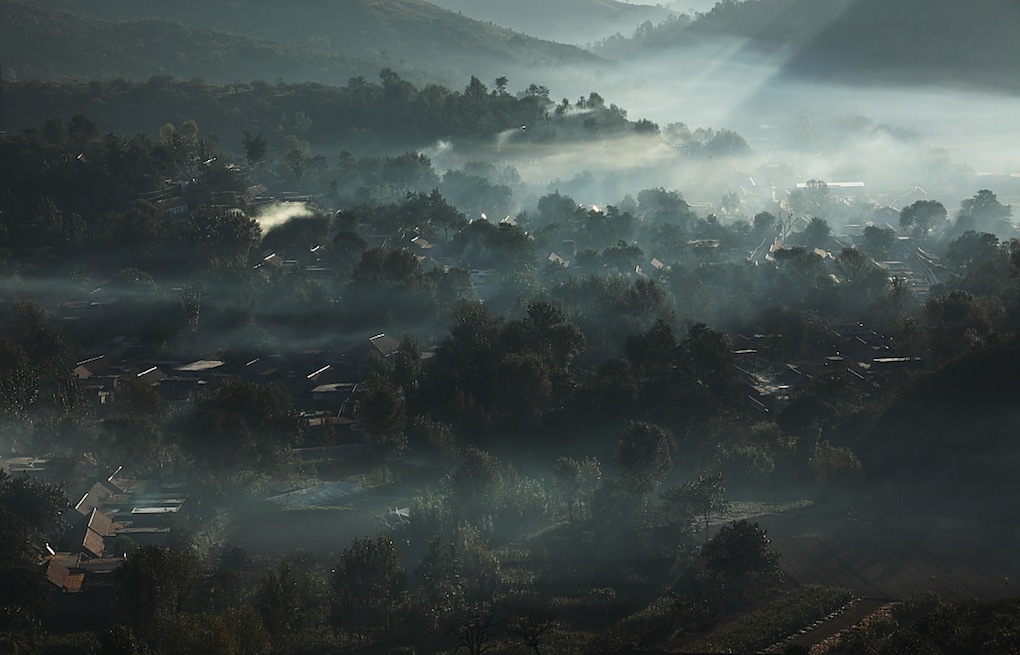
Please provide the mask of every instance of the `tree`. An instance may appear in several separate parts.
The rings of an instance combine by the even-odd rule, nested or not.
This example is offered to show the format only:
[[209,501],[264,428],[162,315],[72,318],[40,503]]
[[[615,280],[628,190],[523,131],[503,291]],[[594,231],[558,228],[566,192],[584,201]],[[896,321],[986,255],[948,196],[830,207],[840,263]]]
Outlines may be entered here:
[[201,267],[217,263],[225,265],[245,265],[250,251],[257,246],[261,238],[261,229],[255,220],[236,210],[216,207],[212,208],[201,208],[191,213],[183,237],[189,249],[193,250],[197,258],[195,264]]
[[816,446],[809,463],[817,481],[823,484],[838,485],[847,483],[860,474],[861,464],[858,458],[849,448],[832,445],[827,439]]
[[554,483],[562,495],[567,508],[570,523],[574,523],[574,509],[579,499],[581,484],[581,471],[579,463],[574,459],[567,457],[560,457],[555,462],[553,468]]
[[752,219],[752,229],[754,234],[761,238],[774,237],[779,235],[779,222],[776,216],[769,212],[763,211],[754,215]]
[[156,387],[141,381],[135,376],[125,375],[117,379],[115,401],[111,410],[111,415],[120,416],[146,417],[158,421],[166,417],[169,413],[168,406]]
[[358,323],[375,327],[401,321],[418,324],[433,317],[435,309],[435,295],[433,286],[423,271],[421,264],[412,252],[402,248],[394,249],[372,248],[361,253],[359,261],[351,273],[351,278],[346,288],[346,304],[349,313]]
[[290,396],[286,390],[276,385],[262,385],[230,377],[214,392],[203,396],[196,401],[190,415],[183,418],[179,427],[190,450],[202,460],[215,467],[228,469],[249,466],[273,466],[280,453],[288,448],[301,436],[301,420],[293,408]]
[[28,632],[53,609],[48,584],[39,569],[39,552],[44,543],[52,542],[61,535],[64,527],[61,516],[70,505],[62,489],[38,481],[26,475],[12,477],[0,469],[0,535],[4,535],[0,543],[0,633]]
[[735,360],[725,335],[699,322],[690,328],[685,339],[679,346],[678,366],[688,378],[711,393],[718,396],[717,402],[732,397],[732,385],[736,375]]
[[422,352],[417,340],[413,334],[404,334],[401,339],[398,351],[394,355],[393,379],[398,388],[403,390],[405,395],[412,394],[418,390],[423,376],[422,365]]
[[810,249],[822,248],[828,240],[831,234],[831,228],[826,220],[817,217],[813,217],[799,234],[798,237],[800,243]]
[[6,337],[0,337],[0,417],[7,421],[24,421],[28,418],[29,410],[39,397],[39,379],[34,367],[25,350],[22,346]]
[[503,495],[503,479],[499,461],[496,457],[475,447],[471,447],[463,451],[457,465],[447,477],[446,484],[451,491],[464,517],[471,521],[475,522],[483,516],[493,514]]
[[279,572],[271,569],[261,581],[255,597],[255,605],[259,610],[265,627],[272,636],[290,635],[297,629],[301,619],[301,608],[297,584],[289,563],[284,562],[279,567]]
[[938,360],[947,360],[977,345],[993,330],[992,313],[995,307],[991,299],[978,298],[963,290],[954,290],[947,294],[934,296],[925,303],[923,318],[929,337],[929,342],[932,354]]
[[833,203],[831,191],[824,181],[813,179],[806,182],[803,187],[790,192],[790,204],[796,216],[809,216],[817,218],[823,218],[829,215]]
[[605,249],[602,253],[601,259],[609,267],[619,273],[624,274],[633,273],[641,261],[644,256],[644,252],[636,245],[630,245],[620,239],[615,246]]
[[661,383],[674,365],[678,354],[678,344],[671,327],[664,321],[659,319],[644,333],[627,337],[624,349],[629,361],[640,376],[647,376]]
[[0,472],[0,508],[16,517],[30,529],[32,541],[52,541],[57,539],[65,526],[62,518],[64,513],[69,507],[69,502],[64,490],[60,487],[41,482],[26,474],[6,477]]
[[868,255],[874,259],[880,261],[888,259],[891,248],[896,239],[895,232],[891,227],[882,228],[872,225],[864,227],[864,248]]
[[542,649],[545,644],[548,633],[556,628],[557,622],[553,616],[539,611],[525,609],[511,614],[507,620],[506,628],[508,633],[521,643],[529,648],[536,655],[542,655]]
[[135,629],[144,634],[153,635],[159,632],[163,621],[172,615],[193,608],[201,579],[201,564],[193,551],[146,544],[132,551],[122,566],[114,572],[114,592],[117,605]]
[[984,189],[979,191],[971,198],[963,200],[957,215],[957,233],[967,230],[972,230],[988,232],[999,235],[1008,234],[1011,230],[1012,206],[999,203],[996,194],[989,190]]
[[500,567],[498,559],[488,550],[478,530],[465,522],[452,526],[447,526],[429,541],[427,550],[420,560],[417,573],[423,580],[422,592],[428,605],[440,617],[455,613],[463,612],[469,608],[486,606],[492,601],[500,582]]
[[944,227],[947,219],[947,212],[944,206],[936,200],[919,200],[911,205],[902,209],[900,213],[899,222],[900,226],[911,230],[914,236],[921,244],[925,243],[929,236],[938,232]]
[[357,406],[356,414],[359,422],[372,436],[377,446],[382,449],[384,457],[389,457],[399,452],[406,444],[404,433],[406,418],[406,403],[398,388],[384,376],[374,373],[366,383],[367,389]]
[[994,234],[969,230],[948,244],[945,256],[945,261],[958,270],[963,271],[978,267],[982,264],[994,258],[999,247],[999,239]]
[[334,597],[333,614],[335,623],[354,627],[363,638],[373,628],[389,629],[390,620],[406,584],[406,574],[392,538],[380,534],[375,540],[364,538],[355,539],[342,553],[334,569],[332,584]]
[[870,307],[883,298],[889,288],[888,273],[876,265],[872,259],[853,247],[846,247],[834,258],[843,278],[842,288],[844,300],[844,311],[852,316],[860,316]]
[[722,475],[716,474],[708,476],[701,476],[696,482],[686,482],[679,486],[672,487],[661,495],[669,507],[669,512],[682,521],[687,517],[703,517],[707,542],[709,521],[712,514],[724,511],[729,507],[729,503],[725,496],[724,480]]
[[736,156],[749,154],[751,150],[746,141],[738,134],[730,130],[722,129],[714,134],[703,146],[704,153],[712,157]]
[[779,564],[779,553],[772,548],[764,530],[756,523],[740,520],[723,526],[715,536],[702,547],[702,554],[708,583],[725,598],[736,601],[750,594],[758,595],[782,581],[782,571]]
[[464,650],[470,655],[478,655],[499,646],[494,634],[498,624],[493,613],[476,608],[466,613],[462,619],[458,621],[450,629],[448,633],[454,637],[456,644],[456,651]]
[[265,159],[268,150],[265,138],[260,134],[253,136],[248,132],[244,130],[243,135],[242,144],[245,150],[246,158],[250,166],[255,167]]
[[519,428],[531,428],[539,424],[553,399],[553,387],[550,368],[546,360],[538,354],[526,351],[518,353],[512,352],[505,355],[496,366],[494,392],[494,409],[507,420],[507,425],[517,423]]
[[614,454],[614,461],[621,471],[622,481],[631,492],[641,496],[653,491],[660,483],[673,464],[671,453],[669,435],[661,428],[650,423],[634,421],[629,425],[620,441]]

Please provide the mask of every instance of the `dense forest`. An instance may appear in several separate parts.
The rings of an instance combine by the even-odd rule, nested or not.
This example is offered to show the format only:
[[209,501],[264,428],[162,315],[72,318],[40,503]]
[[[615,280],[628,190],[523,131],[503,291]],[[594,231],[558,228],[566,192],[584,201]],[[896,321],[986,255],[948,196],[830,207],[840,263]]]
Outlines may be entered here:
[[[523,78],[528,59],[575,52],[522,40],[503,72],[462,58],[455,67],[393,51],[394,65],[369,53],[414,30],[393,17],[467,30],[469,22],[423,2],[337,3],[313,41],[266,1],[184,4],[191,19],[223,32],[204,32],[162,5],[103,0],[81,19],[80,45],[0,83],[0,380],[0,652],[41,654],[610,653],[1015,653],[1020,645],[1016,615],[1017,537],[1015,369],[1020,362],[1020,240],[1013,208],[1020,191],[1010,175],[977,174],[907,129],[853,115],[825,129],[803,117],[746,136],[726,127],[654,122],[597,87],[571,100],[544,74]],[[869,2],[821,2],[811,14],[796,0],[730,2],[602,43],[600,54],[653,46],[660,39],[758,31],[774,41],[760,52],[814,43]],[[865,142],[914,158],[913,167],[827,181],[803,173]],[[73,33],[67,2],[0,4],[23,27],[19,50],[40,32]],[[364,60],[339,44],[355,29],[341,17],[362,19]],[[229,73],[183,79],[173,74],[188,59]],[[151,34],[184,39],[177,55],[152,45]],[[329,82],[285,72],[319,65]],[[326,6],[309,0],[292,7],[300,17]],[[515,36],[490,25],[475,40]],[[91,39],[111,39],[108,53],[87,45]],[[866,171],[853,161],[828,170]]]

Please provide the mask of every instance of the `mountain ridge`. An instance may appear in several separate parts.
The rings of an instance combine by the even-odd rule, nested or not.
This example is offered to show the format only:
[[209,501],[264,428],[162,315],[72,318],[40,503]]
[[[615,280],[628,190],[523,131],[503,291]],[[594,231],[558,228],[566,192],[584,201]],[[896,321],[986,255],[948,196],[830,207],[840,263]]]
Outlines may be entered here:
[[469,75],[484,77],[525,74],[531,70],[557,68],[557,74],[568,75],[571,66],[610,63],[580,48],[541,40],[464,17],[421,0],[296,0],[285,5],[271,0],[180,0],[172,5],[151,0],[96,0],[87,4],[62,0],[36,0],[47,6],[69,9],[107,20],[159,18],[197,27],[299,47],[310,48],[361,59],[391,61],[399,65],[423,68],[443,79],[460,80]]
[[215,83],[285,78],[333,83],[341,83],[355,76],[375,76],[382,67],[391,66],[409,78],[422,81],[429,80],[427,76],[407,66],[366,60],[227,34],[159,19],[113,22],[19,0],[8,0],[0,5],[0,40],[6,45],[5,70],[8,77],[24,79],[111,79],[119,77],[146,79],[154,75],[171,75],[183,78],[199,77]]

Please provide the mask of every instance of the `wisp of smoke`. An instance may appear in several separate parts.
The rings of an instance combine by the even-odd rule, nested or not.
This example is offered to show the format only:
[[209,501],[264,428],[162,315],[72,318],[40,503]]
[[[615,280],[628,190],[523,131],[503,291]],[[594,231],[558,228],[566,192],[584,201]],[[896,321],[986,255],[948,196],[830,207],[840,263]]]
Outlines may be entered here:
[[436,143],[429,147],[422,150],[422,154],[426,155],[430,160],[437,171],[444,171],[458,167],[458,158],[454,151],[453,144],[447,140],[439,139]]
[[259,211],[254,217],[264,235],[270,230],[286,222],[290,219],[312,215],[312,210],[306,203],[298,202],[291,203],[285,202],[278,202],[266,206]]

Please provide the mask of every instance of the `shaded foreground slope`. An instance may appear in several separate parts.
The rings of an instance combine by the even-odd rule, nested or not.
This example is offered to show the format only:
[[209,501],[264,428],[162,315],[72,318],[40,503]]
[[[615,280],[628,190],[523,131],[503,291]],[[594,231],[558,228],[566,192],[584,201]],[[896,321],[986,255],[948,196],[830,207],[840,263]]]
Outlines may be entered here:
[[994,518],[1020,510],[1020,494],[1016,492],[1015,481],[1020,459],[1020,379],[1020,344],[1014,341],[966,356],[917,382],[881,416],[857,450],[865,473],[883,494],[904,509],[919,509],[929,512]]

